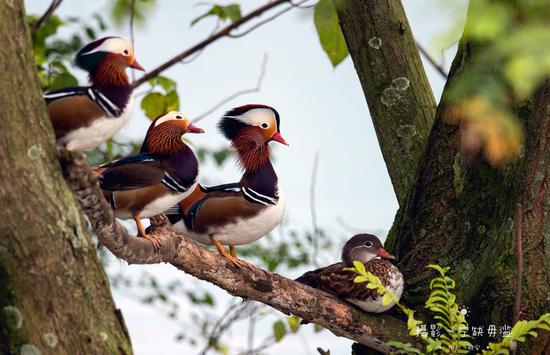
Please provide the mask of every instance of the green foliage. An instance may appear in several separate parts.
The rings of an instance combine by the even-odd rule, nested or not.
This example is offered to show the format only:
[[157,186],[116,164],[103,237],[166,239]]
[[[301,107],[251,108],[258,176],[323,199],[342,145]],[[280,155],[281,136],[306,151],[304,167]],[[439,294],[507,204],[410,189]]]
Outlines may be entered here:
[[179,97],[177,91],[177,84],[172,80],[162,76],[158,76],[148,81],[151,86],[151,91],[141,100],[141,107],[148,118],[152,120],[165,113],[171,111],[175,111],[179,110]]
[[277,320],[273,325],[273,331],[274,337],[276,341],[277,342],[281,341],[285,336],[287,333],[286,327],[284,322],[280,320]]
[[132,15],[132,11],[133,13],[134,21],[136,25],[141,25],[145,24],[147,16],[157,3],[157,0],[116,0],[111,2],[111,7],[110,11],[111,17],[114,23],[118,25],[124,25]]
[[335,5],[333,0],[319,0],[315,7],[314,14],[314,21],[322,48],[329,58],[333,66],[336,66],[344,60],[349,54],[346,43],[339,24]]
[[[72,63],[74,54],[87,42],[96,39],[96,33],[105,30],[106,24],[100,15],[97,14],[90,16],[90,20],[84,21],[79,18],[70,18],[63,20],[57,16],[51,16],[32,36],[32,41],[35,61],[41,86],[45,90],[53,90],[65,87],[78,85],[78,81],[68,68]],[[32,15],[28,17],[28,22],[32,24],[37,21],[37,17]],[[62,37],[58,36],[60,31],[69,32],[68,39],[66,34]]]
[[466,333],[468,326],[465,316],[460,310],[458,304],[456,304],[456,297],[451,291],[455,286],[455,282],[450,277],[446,276],[446,272],[448,272],[449,268],[443,268],[437,265],[428,265],[428,268],[432,268],[439,273],[439,277],[433,279],[430,283],[430,295],[424,306],[434,314],[434,319],[439,320],[436,324],[440,326],[443,332],[439,338],[441,347],[440,350],[444,353],[451,353],[457,351],[460,353],[468,353],[467,349],[473,345],[467,339],[471,337]]
[[[366,283],[366,287],[370,289],[376,289],[379,295],[383,295],[383,304],[394,302],[408,316],[407,327],[411,336],[420,336],[424,344],[423,348],[407,343],[392,341],[386,343],[394,349],[394,354],[467,354],[474,347],[469,340],[471,336],[467,334],[468,324],[456,301],[456,296],[451,292],[455,287],[455,281],[446,275],[449,270],[448,266],[444,268],[437,265],[426,266],[436,271],[439,275],[430,282],[431,293],[424,306],[432,313],[437,325],[441,327],[442,333],[436,338],[431,337],[427,332],[420,332],[420,326],[422,322],[415,319],[413,311],[399,303],[397,297],[384,287],[380,280],[371,273],[366,271],[364,265],[358,261],[354,261],[354,267],[345,269],[359,274],[354,280],[355,283]],[[550,313],[546,313],[537,320],[533,321],[519,321],[512,329],[509,336],[505,337],[501,343],[489,343],[489,350],[483,350],[482,355],[509,354],[509,349],[518,342],[525,342],[527,335],[537,337],[536,329],[550,330]]]
[[541,44],[550,42],[550,28],[547,24],[550,19],[550,9],[540,1],[503,1],[479,0],[470,2],[463,37],[468,42],[474,56],[464,67],[464,71],[450,83],[447,100],[454,103],[448,119],[461,125],[464,129],[463,146],[468,150],[483,150],[484,155],[491,164],[498,165],[521,154],[523,135],[522,125],[517,116],[514,108],[529,97],[546,79],[550,78],[550,47]]
[[489,343],[489,350],[483,350],[482,354],[484,355],[509,354],[512,347],[516,347],[518,342],[525,342],[527,336],[537,337],[537,333],[535,330],[539,329],[544,330],[550,330],[550,313],[544,313],[538,320],[530,321],[520,321],[515,324],[510,333],[509,336],[505,337],[501,343]]
[[289,328],[292,333],[296,333],[299,329],[300,325],[300,318],[296,316],[292,315],[292,316],[287,317],[287,322],[289,326]]
[[195,25],[195,24],[204,19],[211,16],[217,17],[218,20],[222,22],[229,20],[232,22],[238,21],[241,17],[241,10],[239,4],[230,4],[225,6],[217,5],[213,5],[207,12],[200,16],[196,18],[191,22],[191,26]]

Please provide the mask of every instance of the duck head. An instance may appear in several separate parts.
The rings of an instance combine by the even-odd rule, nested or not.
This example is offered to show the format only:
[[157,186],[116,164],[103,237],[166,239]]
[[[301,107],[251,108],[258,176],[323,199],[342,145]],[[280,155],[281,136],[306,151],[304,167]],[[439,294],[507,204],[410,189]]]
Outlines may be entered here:
[[144,68],[136,61],[132,44],[123,38],[117,37],[105,37],[88,44],[81,49],[76,55],[75,63],[79,67],[89,73],[91,81],[95,84],[121,86],[128,85],[128,80],[124,69],[129,67],[144,71]]
[[380,240],[375,235],[369,234],[359,234],[354,236],[349,240],[346,243],[343,248],[342,255],[342,260],[349,265],[352,265],[354,260],[360,261],[364,264],[375,258],[381,258],[395,260],[395,257],[389,253],[384,249]]
[[180,112],[175,111],[171,111],[156,118],[151,124],[147,132],[145,139],[141,148],[141,153],[147,153],[163,155],[175,154],[188,148],[183,139],[185,133],[204,133],[204,130],[193,125],[187,117]]
[[269,158],[269,148],[268,143],[274,141],[285,145],[289,145],[280,133],[280,117],[278,112],[272,107],[266,105],[252,104],[233,108],[224,115],[218,125],[219,129],[226,138],[230,140],[233,146],[238,152],[240,162],[246,170],[252,171],[263,165]]

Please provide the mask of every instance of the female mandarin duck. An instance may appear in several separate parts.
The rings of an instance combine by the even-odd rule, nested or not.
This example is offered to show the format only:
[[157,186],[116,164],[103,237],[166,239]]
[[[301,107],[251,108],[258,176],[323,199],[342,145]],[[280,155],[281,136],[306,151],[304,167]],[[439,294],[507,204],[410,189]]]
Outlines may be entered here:
[[[204,244],[214,244],[222,255],[237,266],[249,266],[249,263],[237,258],[234,246],[250,243],[266,235],[276,227],[282,219],[284,211],[284,200],[278,184],[278,179],[269,158],[270,154],[269,142],[274,141],[288,145],[279,132],[280,121],[278,112],[271,107],[263,105],[246,105],[227,112],[219,124],[219,128],[237,152],[239,161],[245,171],[240,182],[205,188],[200,186],[187,198],[165,212],[173,225],[195,240]],[[224,249],[223,245],[230,245],[230,254]]]
[[107,37],[95,41],[82,48],[76,55],[76,65],[88,72],[91,86],[87,87],[72,87],[50,92],[44,96],[51,121],[53,125],[58,145],[63,146],[70,150],[77,150],[81,151],[95,148],[110,138],[126,124],[130,118],[133,105],[132,87],[129,83],[125,71],[127,67],[143,70],[134,57],[134,52],[131,44],[122,38],[114,37]]
[[149,218],[159,214],[189,195],[197,185],[198,167],[198,162],[192,150],[183,142],[184,133],[204,133],[202,129],[196,127],[179,112],[169,112],[155,119],[150,125],[141,149],[140,154],[124,158],[102,166],[99,177],[105,198],[109,201],[114,211],[115,217],[123,219],[133,218],[137,226],[138,235],[150,240],[156,250],[160,245],[158,239],[146,233],[141,223],[140,218]]
[[364,283],[353,283],[357,273],[343,270],[344,268],[353,267],[353,260],[362,261],[367,271],[378,277],[386,288],[399,298],[403,295],[404,279],[400,271],[391,263],[380,258],[396,259],[384,249],[381,242],[376,236],[369,234],[360,234],[354,236],[344,245],[342,253],[342,262],[308,272],[296,280],[310,286],[333,294],[357,306],[367,312],[378,313],[383,312],[393,307],[394,303],[386,305],[382,304],[382,297],[373,289],[368,289]]

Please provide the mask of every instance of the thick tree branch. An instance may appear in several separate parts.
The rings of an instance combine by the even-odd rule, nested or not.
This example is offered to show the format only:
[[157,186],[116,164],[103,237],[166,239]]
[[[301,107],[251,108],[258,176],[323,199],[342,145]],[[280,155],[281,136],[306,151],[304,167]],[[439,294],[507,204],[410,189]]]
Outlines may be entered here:
[[219,39],[230,35],[231,31],[252,20],[260,16],[264,13],[282,4],[287,3],[291,4],[291,7],[295,6],[288,0],[276,0],[267,3],[220,30],[216,32],[207,38],[172,58],[146,74],[137,80],[132,84],[134,88],[138,87],[148,80],[157,76],[162,72],[177,63],[199,51]]
[[259,269],[236,268],[220,255],[197,244],[171,226],[163,214],[152,219],[153,233],[161,238],[162,246],[158,252],[154,252],[150,243],[146,239],[130,236],[125,229],[116,222],[111,209],[103,198],[95,175],[90,171],[82,154],[60,150],[59,154],[66,179],[80,204],[100,242],[118,257],[130,263],[148,264],[153,263],[166,262],[191,275],[214,284],[233,295],[260,302],[270,306],[286,314],[293,314],[327,329],[336,335],[345,337],[382,352],[389,352],[390,348],[383,343],[389,340],[415,341],[408,337],[404,322],[390,315],[373,315],[365,313],[325,292],[319,291],[276,274]]
[[423,152],[434,120],[436,105],[423,65],[402,5],[400,0],[349,0],[339,11],[340,24],[363,89],[385,162],[398,200],[401,205],[414,180],[417,167]]

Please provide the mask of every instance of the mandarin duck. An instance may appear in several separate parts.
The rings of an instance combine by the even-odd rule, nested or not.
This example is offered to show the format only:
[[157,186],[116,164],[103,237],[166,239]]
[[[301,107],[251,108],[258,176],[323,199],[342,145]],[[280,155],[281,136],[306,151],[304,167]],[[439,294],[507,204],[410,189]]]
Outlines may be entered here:
[[[172,224],[196,241],[208,245],[215,245],[220,254],[237,266],[252,266],[247,262],[236,257],[235,246],[251,243],[269,233],[281,222],[284,212],[284,199],[278,183],[278,178],[270,160],[270,149],[267,143],[274,141],[288,145],[280,133],[280,120],[278,112],[274,108],[264,105],[246,105],[234,109],[226,113],[217,126],[237,152],[239,164],[245,170],[239,182],[210,187],[203,187],[199,185],[191,195],[165,212]],[[230,251],[229,255],[222,245],[229,245]]]
[[199,168],[197,159],[190,147],[183,142],[184,133],[203,133],[203,130],[195,126],[181,113],[172,111],[158,117],[151,124],[148,130],[139,154],[127,157],[104,165],[95,171],[99,174],[100,186],[105,197],[113,209],[115,217],[123,219],[133,219],[136,224],[139,236],[149,240],[157,250],[160,246],[158,238],[147,234],[142,226],[141,218],[149,218],[159,214],[189,195],[196,188]]
[[76,65],[89,73],[90,86],[84,87],[71,87],[49,92],[44,95],[47,104],[47,108],[55,133],[57,144],[69,150],[83,151],[95,148],[109,139],[127,123],[131,115],[131,111],[133,106],[132,87],[125,72],[126,67],[144,70],[134,58],[134,51],[130,42],[118,37],[106,37],[88,44],[77,53],[75,61]]
[[377,290],[367,288],[365,283],[353,283],[357,274],[351,271],[344,270],[344,268],[353,267],[353,261],[357,260],[364,264],[367,271],[378,277],[386,288],[400,299],[404,286],[404,278],[400,271],[391,262],[382,259],[396,259],[384,249],[381,242],[376,236],[369,234],[359,234],[352,237],[344,246],[342,252],[342,262],[307,272],[296,280],[310,286],[333,294],[357,306],[366,312],[381,313],[393,307],[394,303],[386,305],[382,304],[382,296],[378,295]]

